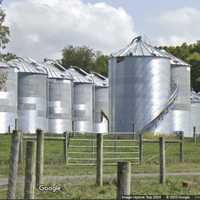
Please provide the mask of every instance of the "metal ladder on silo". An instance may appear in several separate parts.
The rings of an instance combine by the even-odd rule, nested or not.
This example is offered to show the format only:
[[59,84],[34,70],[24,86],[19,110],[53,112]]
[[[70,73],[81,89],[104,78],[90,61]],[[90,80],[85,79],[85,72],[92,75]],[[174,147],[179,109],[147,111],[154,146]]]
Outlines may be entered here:
[[152,127],[155,127],[156,128],[159,122],[163,119],[164,119],[164,115],[166,115],[169,111],[171,107],[174,103],[177,97],[178,91],[178,87],[176,83],[173,83],[172,89],[173,88],[174,88],[172,93],[167,103],[163,109],[159,114],[160,115],[158,115],[148,123],[147,124],[141,131],[140,129],[140,133],[144,133],[146,131],[151,130]]

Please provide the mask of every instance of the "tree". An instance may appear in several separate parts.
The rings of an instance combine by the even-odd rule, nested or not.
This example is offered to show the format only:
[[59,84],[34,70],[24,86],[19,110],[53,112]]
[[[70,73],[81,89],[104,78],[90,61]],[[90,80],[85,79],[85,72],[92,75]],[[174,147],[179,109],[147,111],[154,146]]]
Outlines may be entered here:
[[84,70],[89,71],[94,67],[94,63],[95,55],[92,49],[88,48],[87,46],[79,47],[68,46],[68,47],[63,49],[62,53],[63,57],[61,61],[64,67],[77,66],[84,69]]
[[9,38],[10,34],[9,27],[4,25],[5,17],[6,15],[1,7],[0,8],[0,48],[3,49],[5,48],[7,43],[9,42]]
[[99,51],[96,51],[96,52],[92,49],[91,49],[86,46],[78,47],[69,46],[65,48],[64,47],[62,55],[63,57],[61,61],[61,64],[66,68],[72,66],[76,66],[81,68],[87,71],[87,72],[92,71],[98,72],[99,73],[103,75],[107,75],[108,56],[104,55]]

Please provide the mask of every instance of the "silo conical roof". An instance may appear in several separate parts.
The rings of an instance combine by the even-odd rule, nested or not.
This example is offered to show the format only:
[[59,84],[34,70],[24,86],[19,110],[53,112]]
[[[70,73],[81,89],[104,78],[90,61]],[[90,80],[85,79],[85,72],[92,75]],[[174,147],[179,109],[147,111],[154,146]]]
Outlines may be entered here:
[[112,57],[116,57],[133,56],[157,56],[162,57],[164,56],[160,50],[154,47],[146,42],[142,39],[142,36],[138,36],[134,38],[126,47],[111,55]]
[[75,66],[71,66],[70,68],[66,70],[66,73],[70,73],[73,78],[73,82],[78,83],[93,83],[93,82],[92,78],[91,78],[89,73],[88,73],[82,69]]
[[46,74],[47,74],[47,73],[44,68],[43,68],[32,62],[31,62],[27,59],[22,58],[18,57],[18,58],[12,60],[8,62],[9,65],[13,67],[16,67],[18,71],[18,72],[31,73]]
[[94,72],[93,71],[90,75],[93,80],[93,81],[96,86],[103,87],[108,87],[108,78],[98,73]]
[[189,66],[189,64],[185,62],[181,59],[176,57],[170,53],[163,49],[160,49],[161,53],[165,56],[170,58],[170,61],[171,65],[176,65],[185,66]]

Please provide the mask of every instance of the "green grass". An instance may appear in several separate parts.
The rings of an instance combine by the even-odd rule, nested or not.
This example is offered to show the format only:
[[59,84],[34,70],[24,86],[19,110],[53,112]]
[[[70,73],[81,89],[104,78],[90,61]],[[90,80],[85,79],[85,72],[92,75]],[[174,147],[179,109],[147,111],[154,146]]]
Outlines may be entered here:
[[[196,177],[192,178],[186,177],[168,177],[165,186],[158,185],[158,178],[134,178],[132,182],[132,193],[137,194],[199,194],[200,178]],[[115,181],[106,181],[104,187],[95,187],[95,180],[82,180],[79,182],[62,182],[56,183],[64,186],[64,192],[53,194],[55,193],[42,193],[38,191],[36,193],[37,198],[43,199],[44,198],[49,198],[53,199],[57,198],[77,198],[81,197],[86,199],[93,198],[114,198],[116,190]],[[67,176],[90,175],[95,175],[96,171],[96,166],[66,166],[64,162],[63,149],[63,141],[45,141],[45,150],[44,154],[45,158],[44,173],[45,176]],[[179,163],[179,144],[166,144],[166,164],[167,172],[200,172],[200,140],[196,145],[189,139],[184,140],[184,163]],[[132,173],[144,173],[159,172],[159,144],[150,144],[144,143],[144,161],[142,165],[132,165]],[[0,135],[0,178],[8,176],[9,159],[10,149],[10,135]],[[198,184],[193,187],[194,188],[188,189],[182,187],[182,180],[189,180]],[[117,166],[104,166],[104,174],[116,174]],[[92,142],[88,143],[83,141],[73,141],[73,145],[89,145],[93,146],[97,142]],[[75,149],[72,151],[94,151],[95,154],[95,147],[91,147],[89,148]],[[24,175],[24,164],[19,165],[19,175]],[[6,188],[0,188],[0,197],[3,198],[6,194]],[[120,142],[120,145],[137,145],[132,142]],[[18,196],[20,199],[23,190],[21,185],[18,189]],[[129,147],[125,148],[119,148],[118,151],[128,151],[133,150]],[[116,142],[104,142],[104,145],[110,145],[117,144]],[[144,138],[153,139],[158,139],[158,137],[153,137],[149,135]],[[90,137],[88,136],[81,135],[80,138],[84,139]],[[87,156],[80,153],[80,158],[84,158]],[[175,139],[175,137],[166,137],[166,139]],[[24,151],[26,148],[26,142],[24,142]],[[126,157],[129,157],[133,154],[129,153]],[[74,154],[68,154],[73,158]],[[111,150],[104,148],[104,151]],[[117,148],[113,148],[114,153]],[[105,139],[110,139],[112,138],[105,137]]]

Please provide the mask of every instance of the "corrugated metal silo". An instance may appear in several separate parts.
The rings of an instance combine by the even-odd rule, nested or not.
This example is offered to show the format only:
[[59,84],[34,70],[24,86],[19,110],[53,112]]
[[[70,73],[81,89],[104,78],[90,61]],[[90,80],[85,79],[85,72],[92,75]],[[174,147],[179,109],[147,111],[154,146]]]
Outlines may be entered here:
[[[109,90],[111,130],[112,132],[131,133],[133,132],[133,125],[134,127],[134,131],[139,132],[151,131],[156,132],[167,133],[171,133],[171,117],[167,116],[167,112],[174,100],[176,92],[176,87],[172,87],[171,82],[171,75],[170,62],[169,58],[164,56],[155,48],[143,41],[140,36],[133,39],[131,43],[127,47],[112,55],[109,61]],[[167,127],[167,130],[164,128]]]
[[[108,94],[108,79],[105,77],[99,74],[94,72],[91,76],[95,85],[95,95],[94,99],[95,103],[94,107],[95,111],[94,115],[95,115],[94,131],[98,133],[107,133],[108,131],[108,120],[107,120],[109,116],[108,115],[109,111],[108,107],[109,103]],[[106,115],[106,119],[105,120],[102,116],[102,112]]]
[[94,131],[93,127],[94,119],[94,85],[92,80],[88,73],[81,69],[77,67],[72,67],[67,70],[72,76],[73,78],[73,130],[76,132],[92,132]]
[[177,58],[171,54],[163,50],[162,51],[164,54],[170,58],[172,74],[172,81],[176,82],[178,87],[178,92],[177,97],[174,103],[172,114],[172,119],[173,123],[172,130],[175,131],[184,131],[184,135],[187,136],[192,136],[191,117],[191,104],[190,99],[191,93],[190,72],[190,65],[181,60],[181,59]]
[[14,130],[15,124],[15,120],[17,117],[17,74],[16,69],[2,62],[0,62],[0,133],[7,133],[9,128],[9,126],[11,131]]
[[47,119],[46,115],[47,111],[46,112],[47,104],[47,74],[45,70],[38,66],[33,63],[31,63],[27,60],[21,58],[17,58],[17,59],[10,61],[10,65],[18,67],[18,109],[19,129],[24,133],[35,133],[37,128],[41,129],[45,132],[47,129]]
[[196,127],[196,133],[200,134],[200,95],[196,93],[193,91],[192,90],[191,99],[191,113],[192,127]]
[[57,63],[51,60],[46,60],[46,61],[43,65],[47,71],[48,73],[48,132],[51,133],[58,133],[56,134],[62,133],[66,131],[72,131],[72,82],[72,78],[69,73],[63,71],[66,69],[62,68],[61,70],[57,67],[61,68],[61,66]]

